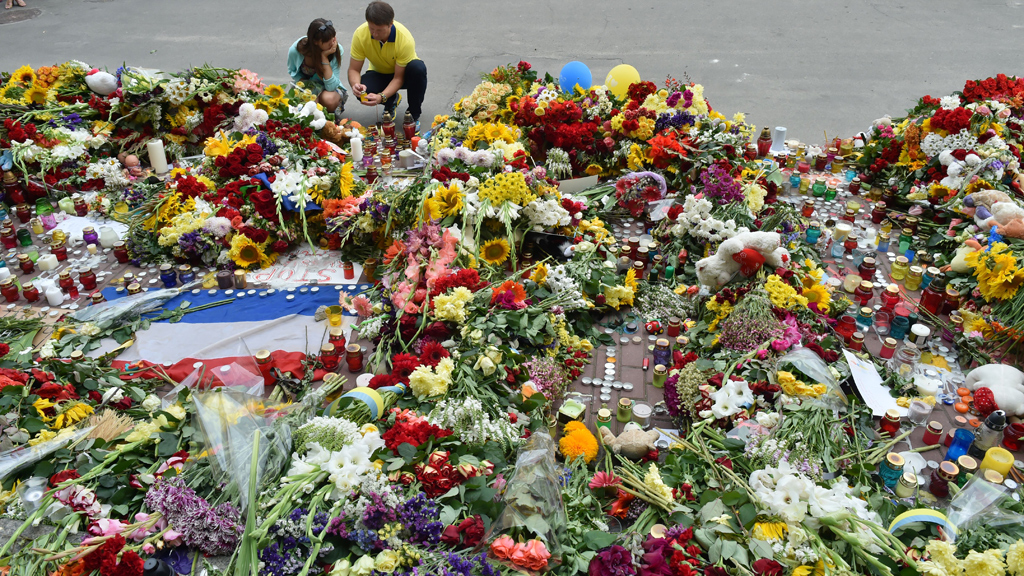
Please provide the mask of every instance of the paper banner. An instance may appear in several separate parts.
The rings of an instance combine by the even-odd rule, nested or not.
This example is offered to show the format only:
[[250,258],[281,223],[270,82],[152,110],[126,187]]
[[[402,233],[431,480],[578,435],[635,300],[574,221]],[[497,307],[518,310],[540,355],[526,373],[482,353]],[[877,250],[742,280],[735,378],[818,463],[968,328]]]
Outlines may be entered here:
[[283,286],[302,285],[315,281],[321,284],[356,284],[363,273],[361,263],[353,263],[353,279],[345,279],[343,265],[337,251],[319,250],[313,251],[307,244],[281,256],[275,264],[267,268],[248,273],[247,278],[249,282],[264,282],[273,287]]

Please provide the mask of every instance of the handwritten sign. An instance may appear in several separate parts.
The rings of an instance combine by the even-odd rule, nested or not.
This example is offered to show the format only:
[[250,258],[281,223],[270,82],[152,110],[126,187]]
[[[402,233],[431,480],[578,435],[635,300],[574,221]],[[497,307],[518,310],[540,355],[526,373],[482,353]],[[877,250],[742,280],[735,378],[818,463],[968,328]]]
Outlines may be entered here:
[[272,286],[304,285],[315,281],[319,284],[357,284],[362,274],[362,266],[358,263],[353,263],[353,279],[344,278],[344,267],[337,251],[315,250],[306,245],[278,258],[275,265],[247,274],[248,281],[266,283]]

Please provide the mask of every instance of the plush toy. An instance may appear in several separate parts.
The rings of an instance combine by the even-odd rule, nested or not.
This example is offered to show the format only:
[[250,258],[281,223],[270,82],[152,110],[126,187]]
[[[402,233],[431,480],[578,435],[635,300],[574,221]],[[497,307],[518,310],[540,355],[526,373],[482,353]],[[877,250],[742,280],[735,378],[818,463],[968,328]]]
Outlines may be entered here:
[[982,231],[987,232],[992,226],[996,226],[996,232],[1005,237],[1024,238],[1024,209],[1015,202],[1008,194],[995,190],[981,190],[964,197],[962,211],[973,217],[976,223]]
[[108,96],[116,91],[118,87],[118,82],[116,77],[109,73],[94,68],[85,76],[85,81],[88,87],[94,92],[102,96]]
[[697,262],[696,271],[700,283],[711,288],[717,288],[729,283],[738,271],[750,277],[763,265],[781,267],[790,261],[790,255],[782,245],[781,236],[773,232],[742,232],[722,242],[716,253]]
[[660,433],[655,430],[645,432],[636,422],[628,422],[617,437],[606,427],[600,428],[604,445],[614,452],[632,460],[639,460],[653,450],[655,441],[660,437]]
[[960,274],[968,274],[972,272],[972,268],[969,267],[966,262],[966,257],[970,254],[982,248],[981,244],[973,238],[969,238],[963,245],[955,251],[954,257],[949,265],[942,267],[942,272],[947,272],[951,270]]
[[995,410],[1004,410],[1008,416],[1024,416],[1024,373],[1012,366],[1000,364],[990,364],[973,369],[966,379],[966,386],[973,394],[975,407],[984,417]]

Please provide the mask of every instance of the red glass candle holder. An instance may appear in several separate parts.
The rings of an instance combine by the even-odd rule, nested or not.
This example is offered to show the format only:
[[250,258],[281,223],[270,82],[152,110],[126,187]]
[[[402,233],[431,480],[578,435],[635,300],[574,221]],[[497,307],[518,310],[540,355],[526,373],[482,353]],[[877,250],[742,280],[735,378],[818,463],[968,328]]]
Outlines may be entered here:
[[346,360],[349,371],[354,373],[361,372],[363,368],[363,353],[360,344],[351,344],[346,347]]
[[1003,446],[1010,451],[1015,452],[1021,448],[1022,442],[1024,442],[1024,423],[1013,423],[1006,427],[1003,434]]
[[[124,242],[116,242],[113,248],[113,252],[117,262],[124,264],[129,262],[129,254],[126,246]],[[65,251],[65,258],[66,256],[66,249]]]
[[350,280],[354,279],[355,275],[354,274],[354,266],[352,262],[343,262],[343,275],[345,279]]
[[90,269],[86,269],[80,273],[78,280],[86,290],[92,290],[96,289],[97,283],[97,278],[94,272]]
[[1,282],[0,283],[0,294],[10,303],[16,302],[19,298],[19,290],[13,278],[8,278]]

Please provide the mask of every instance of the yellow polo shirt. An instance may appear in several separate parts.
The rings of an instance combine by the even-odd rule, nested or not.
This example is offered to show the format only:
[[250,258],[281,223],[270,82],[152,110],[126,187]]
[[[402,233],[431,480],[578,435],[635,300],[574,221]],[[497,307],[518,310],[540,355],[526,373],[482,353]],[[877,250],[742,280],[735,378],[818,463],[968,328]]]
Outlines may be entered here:
[[388,42],[382,43],[372,38],[368,26],[365,22],[354,32],[350,46],[350,55],[353,60],[369,60],[369,68],[382,74],[394,74],[395,65],[405,67],[413,60],[418,59],[415,50],[415,41],[408,29],[395,20]]

